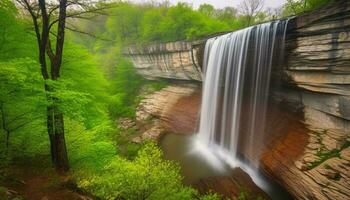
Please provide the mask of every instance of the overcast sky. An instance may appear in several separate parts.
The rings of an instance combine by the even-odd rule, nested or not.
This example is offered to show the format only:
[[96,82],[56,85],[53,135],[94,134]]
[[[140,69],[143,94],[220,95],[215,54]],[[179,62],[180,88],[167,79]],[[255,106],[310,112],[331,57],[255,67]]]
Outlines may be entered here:
[[[239,5],[242,0],[169,0],[172,4],[176,4],[178,2],[185,2],[189,3],[193,5],[193,7],[198,8],[200,4],[207,3],[212,5],[217,8],[222,8],[228,6],[232,6],[237,7],[235,6]],[[287,1],[285,0],[265,0],[265,7],[275,8],[279,7],[285,3]],[[129,1],[138,2],[147,2],[147,0],[131,0]],[[165,0],[152,0],[155,1],[161,2]]]

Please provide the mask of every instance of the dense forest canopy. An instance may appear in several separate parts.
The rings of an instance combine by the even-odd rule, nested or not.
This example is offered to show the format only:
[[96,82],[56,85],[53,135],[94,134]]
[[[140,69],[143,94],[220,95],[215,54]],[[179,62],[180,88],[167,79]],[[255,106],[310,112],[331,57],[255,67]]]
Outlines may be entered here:
[[[163,159],[161,150],[154,143],[134,144],[127,140],[136,130],[122,130],[115,122],[122,118],[135,118],[136,106],[146,93],[159,90],[168,84],[163,81],[152,81],[146,80],[136,73],[130,61],[122,55],[122,48],[128,45],[140,45],[157,42],[198,39],[215,33],[232,31],[252,25],[309,11],[330,2],[330,0],[290,0],[280,9],[265,9],[261,0],[246,0],[238,7],[227,7],[219,10],[208,4],[202,4],[197,10],[184,2],[173,5],[166,1],[163,3],[147,2],[140,4],[123,1],[68,1],[65,19],[65,26],[60,30],[60,23],[53,23],[53,28],[45,34],[45,20],[41,6],[46,5],[46,12],[50,9],[51,18],[47,18],[48,22],[60,21],[62,3],[67,1],[21,0],[0,0],[0,7],[0,181],[4,181],[9,176],[10,166],[16,163],[32,163],[45,168],[51,168],[52,145],[51,134],[55,135],[64,130],[68,160],[64,169],[70,168],[70,172],[79,188],[103,199],[170,199],[216,199],[218,195],[212,194],[201,196],[193,188],[183,185],[178,164]],[[48,131],[51,123],[62,126],[63,130]],[[36,19],[39,25],[40,41],[33,25]],[[33,18],[27,8],[32,8],[40,13]],[[49,77],[43,76],[42,66],[45,62]],[[251,9],[254,2],[259,4],[256,8]],[[64,31],[65,40],[61,41],[63,35],[60,31]],[[70,3],[80,6],[68,7]],[[57,124],[50,121],[50,117],[54,120]],[[58,74],[53,70],[59,68]],[[60,55],[59,48],[63,50]]]
[[[330,0],[288,0],[286,4],[280,8],[270,8],[264,9],[264,0],[245,0],[237,7],[226,7],[221,9],[217,9],[213,6],[209,4],[201,4],[198,9],[194,9],[191,5],[184,3],[180,3],[173,5],[166,1],[162,3],[151,2],[140,4],[121,2],[109,4],[112,6],[107,12],[107,16],[90,20],[84,24],[82,28],[88,32],[96,34],[102,38],[125,43],[138,44],[142,44],[156,42],[163,42],[181,40],[192,40],[198,38],[205,37],[213,33],[232,31],[263,22],[287,17],[311,10],[330,2]],[[98,27],[103,23],[105,27]]]

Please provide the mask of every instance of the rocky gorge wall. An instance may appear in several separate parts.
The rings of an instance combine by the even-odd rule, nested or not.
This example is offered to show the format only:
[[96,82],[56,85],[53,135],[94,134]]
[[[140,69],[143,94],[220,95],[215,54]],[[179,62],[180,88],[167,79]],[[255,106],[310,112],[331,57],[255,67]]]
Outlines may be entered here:
[[[350,192],[350,70],[350,1],[339,1],[338,2],[311,13],[299,16],[291,20],[286,40],[286,61],[282,68],[281,78],[284,85],[283,89],[274,91],[275,97],[282,101],[292,102],[301,107],[304,118],[303,122],[306,126],[308,138],[302,154],[295,160],[293,165],[287,165],[286,172],[281,171],[279,180],[284,184],[293,187],[289,190],[299,199],[348,199]],[[283,166],[282,162],[276,165]]]
[[189,80],[202,81],[202,72],[201,68],[202,64],[203,47],[205,43],[205,40],[200,40],[191,42],[185,41],[181,41],[148,45],[148,46],[139,47],[135,46],[127,48],[124,53],[130,57],[134,65],[140,74],[149,79],[164,78],[168,79],[183,80]]
[[[290,104],[295,109],[281,112],[279,110],[268,116],[269,125],[266,129],[269,135],[268,146],[261,157],[262,169],[274,179],[280,183],[297,199],[348,199],[350,192],[350,1],[338,1],[319,10],[290,19],[287,32],[285,55],[283,65],[273,69],[273,80],[271,93],[274,99],[284,104]],[[127,50],[139,72],[149,79],[164,78],[180,80],[192,80],[201,81],[201,63],[203,48],[205,40],[193,42],[178,42],[152,45],[140,48],[132,47]],[[186,133],[196,129],[200,100],[200,87],[183,84],[179,86],[170,86],[143,100],[139,107],[138,112],[142,114],[146,113],[161,120],[170,131]],[[301,118],[293,117],[296,110],[301,112]],[[272,104],[272,108],[278,107]]]

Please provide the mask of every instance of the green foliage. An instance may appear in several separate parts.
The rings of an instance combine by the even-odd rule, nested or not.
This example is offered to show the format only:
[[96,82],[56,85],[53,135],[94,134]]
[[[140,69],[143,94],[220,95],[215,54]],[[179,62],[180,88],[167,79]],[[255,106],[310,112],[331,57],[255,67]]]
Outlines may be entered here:
[[213,17],[215,13],[215,9],[212,5],[208,4],[201,4],[198,10],[201,13],[209,17]]
[[139,102],[143,98],[140,95],[141,92],[145,93],[152,91],[153,92],[161,89],[167,85],[165,81],[148,81],[138,74],[131,61],[123,57],[119,57],[118,63],[114,69],[111,75],[109,92],[111,94],[109,107],[109,111],[112,117],[113,118],[126,117],[131,118],[135,118],[136,108]]
[[[191,40],[199,38],[219,32],[231,31],[243,28],[250,25],[261,23],[270,19],[275,19],[282,16],[275,16],[275,14],[281,12],[271,13],[267,11],[259,11],[252,16],[248,16],[241,13],[239,9],[232,7],[226,7],[222,9],[215,9],[211,4],[201,4],[198,10],[193,9],[189,4],[184,3],[180,3],[170,6],[167,4],[137,4],[122,2],[112,4],[113,8],[108,11],[109,16],[101,21],[105,23],[106,28],[101,28],[102,30],[106,29],[106,31],[96,31],[100,37],[107,38],[115,42],[96,42],[92,49],[99,50],[103,49],[108,52],[104,47],[108,46],[110,48],[118,46],[122,44],[126,45],[133,44],[141,44],[157,42],[163,42],[181,40]],[[333,0],[289,0],[282,9],[283,16],[288,16],[315,9],[332,1]],[[89,25],[90,28],[95,29],[95,26]],[[92,46],[88,42],[86,46]]]
[[35,45],[35,38],[31,35],[27,34],[26,30],[28,27],[25,20],[19,20],[16,16],[18,12],[15,6],[11,0],[1,0],[0,3],[0,60],[5,59],[17,58],[21,58],[28,57],[35,58],[36,49]]
[[246,200],[248,195],[247,195],[246,191],[242,190],[243,191],[240,191],[238,198],[238,200]]
[[29,144],[31,140],[24,140],[30,137],[28,133],[32,129],[37,130],[34,135],[42,133],[39,131],[44,125],[43,116],[45,110],[41,108],[46,105],[46,101],[43,84],[44,83],[40,75],[40,71],[37,63],[29,58],[25,59],[14,59],[0,63],[0,90],[2,95],[0,97],[0,110],[1,116],[0,123],[0,149],[7,148],[5,143],[9,142],[9,148],[13,144],[24,143],[28,144],[21,148],[15,148],[16,146],[10,149],[6,150],[7,151],[23,152],[23,153],[40,145],[33,146]]
[[0,2],[0,94],[1,92],[0,101],[0,151],[6,153],[1,157],[1,162],[5,163],[9,162],[10,156],[23,154],[28,155],[40,147],[45,146],[46,142],[40,143],[33,142],[32,138],[38,136],[42,137],[42,130],[45,126],[45,105],[47,104],[44,89],[44,82],[41,77],[39,64],[35,61],[36,55],[35,38],[26,31],[27,27],[26,23],[26,19],[18,18],[16,6],[9,0],[4,0]]
[[98,175],[85,177],[78,182],[80,187],[91,191],[99,197],[103,199],[156,199],[193,199],[195,192],[193,189],[183,186],[181,182],[182,178],[179,174],[179,166],[172,162],[171,161],[163,160],[161,151],[152,143],[148,143],[142,149],[134,161],[129,161],[118,157],[105,167],[103,171]]
[[142,36],[142,40],[143,42],[147,42],[154,41],[152,42],[158,41],[162,41],[163,39],[163,34],[161,29],[160,28],[162,19],[165,17],[167,10],[166,8],[156,8],[148,10],[144,13],[144,15],[141,24]]
[[125,43],[131,42],[137,40],[140,36],[140,22],[142,19],[143,12],[142,9],[138,9],[136,5],[128,3],[120,2],[122,3],[116,3],[111,10],[111,16],[107,20],[106,26],[110,37],[118,41],[122,41]]
[[184,3],[178,3],[176,6],[170,7],[164,19],[160,23],[160,29],[162,33],[162,41],[169,41],[185,39],[192,39],[205,36],[210,33],[216,32],[220,32],[229,30],[229,26],[222,22],[210,18],[205,14],[201,14],[200,12],[194,11],[191,7]]
[[205,195],[204,195],[199,198],[201,200],[216,200],[223,199],[221,196],[216,193],[209,193]]
[[[147,81],[137,74],[131,62],[122,56],[123,48],[130,44],[142,44],[180,40],[194,40],[218,32],[235,30],[247,26],[247,16],[237,15],[238,11],[234,8],[215,9],[210,4],[203,4],[197,11],[184,2],[170,7],[168,4],[136,4],[124,2],[112,3],[113,8],[108,10],[106,15],[95,17],[90,21],[77,19],[70,22],[78,27],[96,34],[96,39],[67,32],[66,36],[61,77],[55,81],[44,81],[41,76],[40,67],[37,61],[37,45],[32,33],[28,33],[30,17],[19,14],[12,0],[0,0],[0,94],[1,113],[0,130],[0,179],[7,174],[5,169],[15,158],[26,160],[37,157],[49,159],[50,152],[46,126],[46,105],[54,104],[64,113],[66,138],[69,158],[73,173],[78,180],[79,186],[103,199],[195,199],[212,200],[221,198],[215,194],[201,196],[192,188],[183,186],[178,164],[163,159],[162,152],[152,143],[147,143],[140,151],[140,145],[131,144],[129,140],[131,135],[135,134],[136,130],[121,130],[113,124],[116,118],[125,117],[134,118],[136,107],[145,94],[159,90],[168,84],[163,81]],[[311,10],[330,2],[330,0],[291,0],[286,4],[284,14],[289,15]],[[321,162],[330,157],[339,156],[340,150],[328,152],[320,152]],[[268,14],[262,12],[253,17],[252,23],[259,23],[269,18]],[[238,199],[246,199],[248,194],[241,192]],[[45,91],[44,84],[51,90]],[[5,147],[9,140],[9,148]],[[348,142],[344,147],[349,147]]]
[[0,62],[0,81],[3,83],[0,85],[0,89],[2,92],[0,99],[1,102],[8,102],[13,101],[17,97],[26,99],[38,94],[39,98],[43,93],[43,83],[38,66],[36,62],[30,59],[13,59],[9,61]]
[[111,88],[110,92],[112,93],[111,102],[109,109],[112,116],[115,117],[124,117],[135,118],[135,113],[136,105],[138,102],[136,97],[139,93],[141,88],[145,83],[145,80],[138,74],[137,74],[135,69],[130,61],[126,59],[120,59],[118,64],[115,69],[115,75],[111,82]]
[[285,16],[297,15],[298,14],[316,9],[329,3],[333,2],[335,0],[287,0],[286,4],[284,5],[283,14]]
[[107,120],[108,120],[107,107],[110,97],[107,91],[109,84],[100,66],[93,55],[84,47],[80,45],[75,45],[67,42],[64,57],[65,61],[62,67],[62,71],[60,80],[62,85],[66,86],[62,92],[66,92],[65,96],[61,97],[64,104],[63,107],[67,116],[77,118],[81,118],[87,128],[92,128]]
[[157,6],[142,4],[140,5],[122,2],[113,4],[114,8],[109,10],[110,17],[106,20],[107,34],[101,34],[119,43],[126,44],[141,44],[155,42],[161,42],[170,41],[199,38],[211,33],[231,30],[234,27],[229,19],[222,21],[214,16],[215,10],[210,4],[203,4],[198,12],[192,8],[192,7],[185,3],[179,3],[174,6],[170,6],[163,4]]
[[94,172],[98,171],[102,169],[109,163],[113,160],[116,155],[116,149],[114,145],[110,140],[109,135],[113,132],[113,128],[108,121],[105,122],[90,129],[86,129],[86,127],[81,123],[73,119],[66,119],[65,124],[66,125],[67,141],[70,163],[73,169],[77,174],[82,173]]

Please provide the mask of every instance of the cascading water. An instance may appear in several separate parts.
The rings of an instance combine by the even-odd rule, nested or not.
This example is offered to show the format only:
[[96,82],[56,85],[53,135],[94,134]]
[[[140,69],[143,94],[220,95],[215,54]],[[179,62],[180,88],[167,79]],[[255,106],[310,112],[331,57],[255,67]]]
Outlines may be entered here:
[[201,112],[198,137],[201,145],[232,166],[236,166],[240,164],[238,157],[238,149],[248,155],[254,155],[255,160],[250,158],[250,162],[254,164],[254,168],[258,168],[259,148],[262,143],[253,140],[262,140],[260,136],[264,130],[265,119],[270,81],[271,67],[283,51],[285,34],[288,21],[276,21],[255,26],[210,39],[206,43],[204,55],[204,77]]

